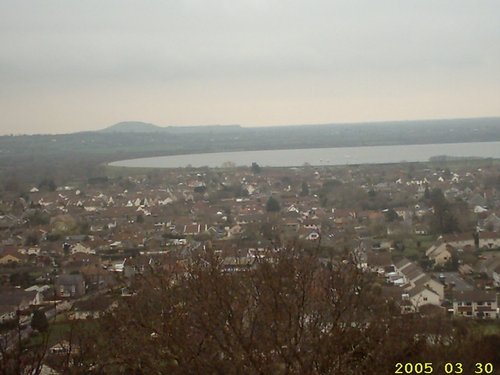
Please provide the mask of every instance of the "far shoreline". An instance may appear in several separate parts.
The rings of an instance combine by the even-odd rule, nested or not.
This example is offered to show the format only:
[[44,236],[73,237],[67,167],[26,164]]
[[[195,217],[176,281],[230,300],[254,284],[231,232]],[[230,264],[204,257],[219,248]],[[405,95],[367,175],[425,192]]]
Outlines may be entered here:
[[434,144],[393,145],[375,146],[302,148],[269,150],[254,150],[219,152],[180,154],[128,159],[106,163],[107,167],[120,168],[172,169],[189,167],[198,168],[204,167],[215,168],[221,168],[225,165],[244,166],[251,165],[253,161],[264,167],[301,167],[305,165],[316,166],[329,166],[375,164],[387,164],[421,162],[486,159],[500,159],[500,142],[495,142],[438,143]]

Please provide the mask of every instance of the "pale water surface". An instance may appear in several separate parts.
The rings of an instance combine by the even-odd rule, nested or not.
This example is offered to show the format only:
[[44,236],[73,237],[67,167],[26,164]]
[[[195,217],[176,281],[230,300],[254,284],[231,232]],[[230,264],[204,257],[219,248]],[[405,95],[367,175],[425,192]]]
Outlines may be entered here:
[[111,166],[159,168],[198,167],[206,166],[211,167],[219,167],[228,162],[241,166],[250,166],[254,161],[261,166],[284,167],[301,166],[306,163],[317,166],[324,165],[373,164],[407,162],[420,162],[427,161],[434,156],[472,157],[493,158],[500,158],[500,142],[481,142],[477,143],[432,144],[420,145],[375,146],[361,147],[323,148],[282,150],[244,151],[165,156],[125,160],[110,163]]

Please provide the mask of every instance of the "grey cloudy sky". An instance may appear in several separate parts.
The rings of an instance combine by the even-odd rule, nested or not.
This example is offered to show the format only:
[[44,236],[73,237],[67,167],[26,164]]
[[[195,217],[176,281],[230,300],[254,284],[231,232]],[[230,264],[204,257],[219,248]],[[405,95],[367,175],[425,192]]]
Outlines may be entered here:
[[125,120],[138,120],[163,125],[239,124],[248,126],[406,119],[500,116],[500,0],[217,0],[0,0],[0,133],[59,133],[97,129]]

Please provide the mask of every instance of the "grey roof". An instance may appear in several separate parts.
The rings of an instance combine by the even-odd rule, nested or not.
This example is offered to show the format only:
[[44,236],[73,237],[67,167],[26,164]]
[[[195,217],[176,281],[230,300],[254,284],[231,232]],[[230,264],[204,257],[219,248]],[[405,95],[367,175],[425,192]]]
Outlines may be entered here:
[[408,294],[412,297],[416,295],[426,289],[431,292],[437,295],[438,295],[437,293],[430,288],[428,288],[425,284],[421,284],[417,286],[408,291]]
[[492,302],[497,301],[497,296],[495,292],[491,292],[479,290],[473,290],[469,291],[465,291],[457,292],[453,293],[453,300],[459,302]]
[[62,276],[61,274],[57,280],[57,284],[60,285],[73,285],[81,283],[84,281],[83,276],[79,274],[63,274]]
[[30,291],[28,292],[21,289],[10,289],[4,289],[0,291],[0,314],[6,313],[15,310],[19,306],[30,302],[34,299],[37,294],[37,291]]

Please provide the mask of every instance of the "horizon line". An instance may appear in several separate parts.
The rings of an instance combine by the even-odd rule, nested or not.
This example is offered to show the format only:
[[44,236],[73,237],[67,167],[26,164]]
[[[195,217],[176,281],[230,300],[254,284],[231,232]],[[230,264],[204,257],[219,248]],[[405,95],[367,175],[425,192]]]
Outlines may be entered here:
[[[289,127],[312,126],[333,126],[348,125],[350,126],[375,124],[386,124],[418,122],[443,121],[485,120],[500,120],[500,115],[494,116],[468,117],[453,117],[435,118],[387,120],[362,121],[342,122],[329,122],[313,123],[291,124],[260,125],[236,124],[213,124],[191,125],[158,125],[153,123],[137,120],[129,120],[121,121],[98,130],[83,130],[66,133],[18,133],[0,134],[0,137],[31,136],[52,136],[67,135],[87,133],[101,133],[107,129],[122,123],[141,123],[147,125],[152,125],[161,129],[178,128],[193,128],[216,127],[225,127],[254,128],[270,128]],[[116,133],[142,133],[138,132],[116,131]]]

